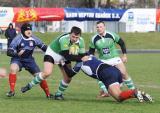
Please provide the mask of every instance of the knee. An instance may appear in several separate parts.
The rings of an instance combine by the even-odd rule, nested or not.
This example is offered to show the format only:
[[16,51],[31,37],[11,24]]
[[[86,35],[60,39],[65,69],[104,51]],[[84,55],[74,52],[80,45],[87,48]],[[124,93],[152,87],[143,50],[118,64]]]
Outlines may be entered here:
[[43,78],[46,78],[50,76],[52,72],[50,71],[44,71],[42,74]]
[[124,79],[128,79],[129,78],[128,74],[126,70],[120,70],[121,74],[123,78]]
[[15,74],[18,72],[19,68],[16,66],[11,66],[10,69],[10,73]]
[[64,77],[64,82],[66,83],[70,83],[72,79],[73,78],[68,77]]

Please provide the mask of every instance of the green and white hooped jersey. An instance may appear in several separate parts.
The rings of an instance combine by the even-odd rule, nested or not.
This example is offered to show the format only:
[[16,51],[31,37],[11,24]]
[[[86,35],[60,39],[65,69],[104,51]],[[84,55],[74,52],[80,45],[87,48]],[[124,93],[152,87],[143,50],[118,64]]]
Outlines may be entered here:
[[[50,45],[49,45],[52,50],[57,53],[59,53],[64,50],[69,50],[70,46],[72,45],[70,41],[70,34],[68,33],[69,34],[64,34],[58,37],[56,38],[58,39],[53,40]],[[80,46],[79,47],[79,52],[77,53],[85,53],[85,45],[84,40],[81,36],[78,41],[77,40],[76,45]]]
[[97,34],[93,36],[91,41],[90,44],[90,48],[96,49],[98,53],[100,59],[105,60],[119,56],[119,55],[118,51],[116,47],[116,43],[119,41],[120,37],[115,33],[106,31],[105,36],[103,37],[98,34]]

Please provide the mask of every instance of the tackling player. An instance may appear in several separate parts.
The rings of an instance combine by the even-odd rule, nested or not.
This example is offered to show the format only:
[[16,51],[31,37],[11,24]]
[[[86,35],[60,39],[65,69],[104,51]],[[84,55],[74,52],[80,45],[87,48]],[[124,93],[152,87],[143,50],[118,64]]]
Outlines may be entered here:
[[101,81],[105,84],[106,87],[109,92],[110,95],[118,101],[121,102],[127,99],[133,98],[137,98],[139,102],[147,101],[152,102],[154,102],[153,101],[152,97],[148,94],[144,92],[142,92],[136,89],[131,89],[123,91],[121,90],[120,85],[122,82],[122,76],[120,70],[113,66],[111,66],[99,60],[95,57],[90,55],[88,59],[85,58],[84,60],[82,57],[82,61],[84,62],[80,62],[78,63],[71,69],[66,66],[64,62],[61,63],[63,66],[65,70],[68,75],[68,76],[72,77],[77,73],[78,73],[80,69],[88,76]]
[[[24,68],[28,71],[34,76],[38,75],[40,72],[40,70],[34,59],[32,55],[35,48],[36,47],[40,48],[41,50],[45,52],[47,48],[47,46],[38,38],[32,34],[32,28],[30,24],[26,23],[22,25],[21,30],[21,34],[17,35],[13,40],[9,46],[8,50],[7,51],[7,55],[11,57],[11,62],[10,69],[9,80],[10,90],[6,95],[9,97],[11,97],[15,95],[15,88],[17,72],[22,70],[22,68]],[[43,80],[40,84],[41,88],[43,89],[46,94],[47,98],[49,98],[54,95],[52,95],[50,94],[48,86],[46,80]]]

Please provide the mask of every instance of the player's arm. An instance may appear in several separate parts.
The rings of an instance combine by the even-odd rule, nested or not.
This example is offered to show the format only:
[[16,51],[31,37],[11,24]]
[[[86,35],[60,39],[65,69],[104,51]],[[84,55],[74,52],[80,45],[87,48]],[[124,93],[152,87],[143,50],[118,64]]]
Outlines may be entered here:
[[121,37],[117,43],[117,45],[118,43],[121,48],[123,54],[126,54],[127,53],[126,48],[126,46],[123,40],[122,41]]
[[63,67],[65,71],[69,77],[73,77],[75,75],[80,71],[82,64],[82,62],[78,62],[78,64],[77,62],[73,68],[69,68],[65,63],[61,63],[61,64]]
[[94,55],[95,54],[95,50],[94,41],[93,40],[95,39],[93,39],[90,41],[88,54],[90,54]]
[[95,49],[90,47],[88,53],[89,54],[90,54],[94,55],[95,51]]
[[69,54],[69,50],[64,50],[59,53],[66,59],[66,60],[71,61],[81,62],[82,60],[81,61],[82,57],[83,57],[87,54],[85,53],[79,54],[77,55]]
[[17,52],[12,48],[8,48],[10,49],[7,49],[7,56],[14,57],[18,56]]
[[126,46],[124,42],[121,37],[117,34],[116,33],[112,33],[114,41],[119,45],[123,54],[123,56],[121,58],[123,62],[127,62],[127,56],[126,53],[127,55]]
[[82,54],[86,52],[85,49],[85,43],[83,38],[80,38],[79,47],[79,52],[77,53]]
[[121,48],[121,50],[123,54],[123,56],[121,58],[124,63],[128,62],[127,61],[127,57],[126,53],[127,55],[126,47],[124,41],[120,38],[118,42],[117,42]]
[[7,50],[7,56],[13,57],[17,57],[18,55],[17,51],[17,47],[19,42],[19,38],[17,36],[16,39],[15,37],[9,46],[9,48]]
[[113,37],[113,39],[120,47],[123,54],[126,54],[127,53],[126,48],[126,46],[123,40],[117,33],[111,32]]

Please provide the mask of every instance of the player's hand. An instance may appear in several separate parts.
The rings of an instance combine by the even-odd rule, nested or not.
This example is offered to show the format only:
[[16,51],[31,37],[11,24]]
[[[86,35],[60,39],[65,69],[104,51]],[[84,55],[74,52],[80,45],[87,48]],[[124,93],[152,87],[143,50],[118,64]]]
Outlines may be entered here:
[[125,63],[127,62],[127,56],[128,55],[124,54],[123,55],[121,58],[122,62]]
[[85,56],[80,59],[84,62],[88,60],[89,58],[89,56]]
[[18,56],[21,56],[24,52],[25,50],[22,49],[18,54]]

